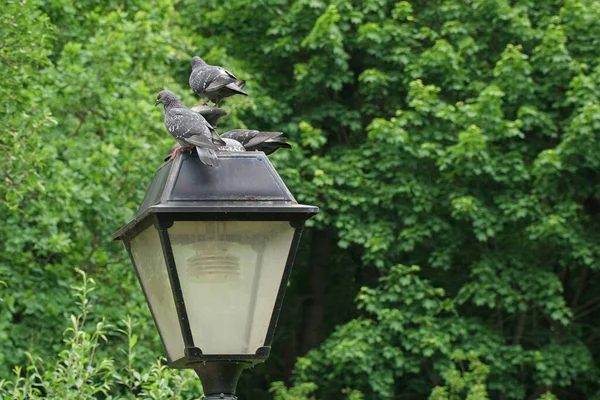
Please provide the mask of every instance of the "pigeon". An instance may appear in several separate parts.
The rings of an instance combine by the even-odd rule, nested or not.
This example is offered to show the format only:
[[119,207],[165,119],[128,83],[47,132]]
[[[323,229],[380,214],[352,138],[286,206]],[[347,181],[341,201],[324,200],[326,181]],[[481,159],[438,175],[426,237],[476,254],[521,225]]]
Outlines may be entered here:
[[[223,138],[223,141],[226,143],[225,146],[219,146],[216,150],[220,152],[246,152],[246,150],[242,144],[236,140],[227,138]],[[170,147],[168,154],[163,161],[168,161],[173,158],[173,154],[182,151],[182,147],[178,142]]]
[[205,102],[212,101],[218,107],[219,102],[224,98],[237,94],[247,96],[246,92],[242,90],[245,85],[245,81],[239,80],[230,72],[221,67],[208,65],[201,57],[196,56],[192,58],[192,71],[189,78],[189,85],[195,93],[204,98]]
[[245,152],[246,148],[238,141],[234,139],[228,138],[221,138],[225,141],[226,145],[227,146],[222,146],[217,148],[218,151],[231,152]]
[[[261,132],[256,130],[236,129],[223,134],[220,138],[226,143],[225,145],[217,146],[216,150],[220,152],[230,152],[263,151],[267,156],[280,148],[291,148],[291,145],[287,143],[286,137],[277,137],[283,134],[280,132]],[[174,156],[171,155],[181,150],[181,145],[175,143],[169,150],[168,155],[164,160],[167,161]]]
[[208,166],[218,166],[219,162],[215,150],[217,146],[224,146],[227,144],[220,137],[214,128],[207,122],[203,116],[192,111],[180,102],[178,98],[171,92],[166,89],[157,94],[156,106],[160,103],[164,104],[165,114],[164,123],[167,130],[177,141],[181,146],[180,150],[176,150],[171,157],[175,157],[177,152],[195,147],[199,158],[202,163]]
[[242,144],[247,151],[263,151],[267,156],[280,148],[291,148],[291,145],[287,143],[287,138],[283,137],[281,132],[263,132],[256,130],[237,129],[221,134],[221,139],[233,139]]

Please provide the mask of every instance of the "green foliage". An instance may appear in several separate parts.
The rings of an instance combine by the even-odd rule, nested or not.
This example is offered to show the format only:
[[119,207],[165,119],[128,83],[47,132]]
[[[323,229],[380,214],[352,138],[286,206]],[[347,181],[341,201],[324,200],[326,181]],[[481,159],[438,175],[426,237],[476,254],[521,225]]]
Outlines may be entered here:
[[[167,64],[180,50],[167,51],[178,31],[160,32],[161,27],[175,17],[169,7],[127,13],[116,8],[96,16],[93,32],[77,36],[78,41],[65,41],[51,53],[52,34],[61,31],[61,40],[65,38],[64,31],[78,26],[52,26],[35,1],[9,2],[14,11],[10,18],[13,38],[25,44],[16,51],[3,51],[7,68],[2,95],[4,102],[0,143],[6,156],[0,163],[2,173],[0,215],[4,223],[0,227],[0,277],[7,285],[2,290],[0,333],[0,364],[5,374],[12,365],[23,362],[25,349],[40,356],[55,351],[62,317],[73,312],[68,288],[76,277],[75,268],[82,268],[102,283],[94,294],[99,312],[112,324],[124,318],[119,307],[126,308],[134,318],[147,320],[140,336],[156,350],[160,348],[144,301],[126,256],[120,246],[111,242],[111,233],[130,216],[137,205],[160,158],[170,142],[160,129],[160,113],[152,107],[153,94],[165,85],[173,85],[172,72]],[[45,4],[53,15],[53,4]]]
[[[461,370],[455,368],[445,372],[443,376],[446,386],[439,386],[434,389],[429,397],[430,400],[456,400],[460,399],[475,400],[485,400],[489,399],[486,387],[485,382],[490,372],[489,367],[479,361],[475,353],[471,353],[466,355],[461,351],[457,351],[451,355],[451,359],[457,363]],[[465,361],[468,361],[468,368],[465,368]]]
[[[597,284],[600,236],[595,228],[600,220],[597,74],[599,54],[594,46],[600,3],[590,0],[557,2],[501,1],[295,1],[290,3],[208,2],[205,23],[198,31],[228,48],[230,54],[246,53],[248,69],[269,72],[258,80],[261,94],[280,100],[276,122],[302,146],[273,158],[301,202],[318,204],[323,210],[313,223],[318,229],[334,228],[338,247],[359,257],[363,269],[375,266],[384,277],[375,288],[363,289],[357,298],[358,317],[338,327],[327,340],[296,363],[295,382],[317,382],[317,398],[339,397],[341,390],[350,386],[368,398],[427,397],[453,364],[452,353],[476,351],[481,362],[490,368],[485,389],[491,397],[522,399],[555,392],[559,398],[587,398],[597,393],[598,323]],[[340,252],[330,269],[355,271]],[[272,127],[273,113],[267,119],[260,115],[246,115],[259,126]],[[256,34],[256,26],[267,26],[267,35]],[[421,266],[420,272],[402,267],[397,264]]]
[[304,383],[293,387],[289,389],[285,386],[284,382],[275,382],[271,385],[270,392],[273,393],[273,399],[276,400],[315,400],[311,395],[316,389],[316,385],[313,383]]
[[[211,63],[225,65],[248,82],[249,98],[225,100],[229,113],[220,129],[243,127],[285,131],[294,149],[273,154],[272,160],[299,201],[320,206],[323,211],[309,223],[286,300],[271,359],[242,377],[241,394],[255,388],[251,398],[446,398],[565,399],[598,398],[600,231],[600,65],[600,3],[596,0],[535,1],[481,0],[458,1],[320,0],[266,1],[232,0],[130,2],[6,1],[0,19],[0,145],[5,155],[0,161],[0,282],[0,377],[8,377],[12,366],[25,363],[27,350],[33,365],[62,349],[58,339],[64,319],[75,312],[68,288],[79,280],[78,267],[100,283],[90,295],[95,314],[105,316],[105,325],[72,338],[87,351],[97,348],[89,390],[140,394],[153,381],[161,391],[169,381],[175,397],[181,385],[162,365],[136,377],[133,371],[151,363],[162,348],[124,250],[110,241],[110,234],[131,216],[171,140],[162,128],[160,112],[150,106],[157,90],[169,87],[191,105],[195,100],[186,84],[190,57],[198,53]],[[100,376],[116,365],[98,363],[123,350],[127,356],[126,372],[107,390]],[[320,319],[322,345],[303,344],[314,317]],[[123,310],[133,317],[120,336],[105,332],[125,318]],[[268,382],[286,379],[296,355],[300,355],[289,387]],[[30,374],[22,369],[13,390],[25,390]],[[322,286],[311,281],[318,265]],[[318,318],[308,311],[316,305],[323,307]]]
[[44,399],[76,399],[81,400],[102,398],[141,399],[156,399],[173,398],[190,399],[199,395],[198,379],[192,373],[180,374],[157,362],[148,371],[138,371],[131,366],[135,355],[133,350],[136,343],[135,337],[131,331],[131,320],[125,321],[129,350],[127,354],[129,362],[124,373],[116,365],[112,358],[99,356],[99,349],[113,329],[105,324],[103,319],[95,322],[90,321],[91,303],[88,295],[97,288],[95,282],[82,271],[78,271],[82,278],[81,285],[73,287],[79,308],[79,314],[70,316],[71,327],[65,330],[64,348],[60,352],[57,361],[47,361],[28,353],[29,362],[26,368],[16,366],[12,380],[0,380],[0,398],[29,400]]

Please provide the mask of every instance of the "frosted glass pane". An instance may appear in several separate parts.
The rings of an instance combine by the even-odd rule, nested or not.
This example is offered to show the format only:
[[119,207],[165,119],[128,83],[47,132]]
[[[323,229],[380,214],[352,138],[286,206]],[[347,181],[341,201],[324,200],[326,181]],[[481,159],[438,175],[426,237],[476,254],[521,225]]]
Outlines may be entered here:
[[158,232],[154,226],[151,226],[133,239],[130,244],[132,255],[145,293],[170,360],[175,361],[184,356],[184,345],[179,320],[177,314]]
[[258,348],[263,346],[295,230],[285,221],[177,221],[169,230],[170,237],[195,346],[201,349],[204,354],[254,354]]

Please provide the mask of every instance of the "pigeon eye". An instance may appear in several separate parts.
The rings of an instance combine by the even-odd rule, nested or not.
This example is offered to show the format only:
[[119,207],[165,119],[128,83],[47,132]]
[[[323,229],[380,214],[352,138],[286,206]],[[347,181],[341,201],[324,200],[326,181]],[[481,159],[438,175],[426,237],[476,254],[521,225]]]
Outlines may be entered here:
[[157,99],[161,99],[163,95],[161,94],[160,93],[157,97]]

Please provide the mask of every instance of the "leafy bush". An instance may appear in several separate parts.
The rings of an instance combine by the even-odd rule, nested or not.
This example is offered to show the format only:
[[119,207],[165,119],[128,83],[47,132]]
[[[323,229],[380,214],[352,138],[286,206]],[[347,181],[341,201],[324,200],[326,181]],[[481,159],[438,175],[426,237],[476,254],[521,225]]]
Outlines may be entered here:
[[[125,328],[117,330],[105,324],[104,319],[96,320],[91,310],[92,306],[89,299],[89,294],[96,289],[95,282],[79,269],[82,278],[80,285],[73,287],[80,313],[70,316],[71,326],[65,330],[64,346],[55,361],[28,354],[29,362],[27,366],[15,368],[12,380],[0,380],[0,397],[4,399],[24,400],[47,399],[74,399],[81,400],[102,398],[111,399],[197,399],[201,393],[200,381],[194,372],[169,369],[160,359],[146,369],[138,370],[135,366],[136,357],[135,346],[139,337],[133,332],[133,324],[131,319],[123,321]],[[108,341],[107,335],[118,333],[126,336],[129,350],[123,354],[123,360],[99,355],[102,345]]]
[[[249,6],[250,1],[208,1],[209,13],[194,14],[205,23],[197,30],[238,54],[245,53],[250,70],[267,72],[259,82],[263,92],[283,104],[272,112],[255,116],[256,124],[269,125],[274,117],[305,146],[280,155],[283,174],[301,201],[323,207],[313,224],[334,239],[327,252],[316,252],[328,235],[322,234],[312,243],[314,268],[306,276],[330,279],[316,287],[308,301],[311,308],[321,286],[330,321],[336,321],[337,302],[327,296],[343,282],[358,282],[367,287],[357,297],[358,310],[348,322],[339,322],[324,342],[296,363],[295,382],[316,382],[315,398],[337,398],[346,387],[362,392],[366,400],[384,398],[426,398],[452,368],[454,351],[475,352],[490,370],[485,389],[493,398],[534,399],[549,391],[561,399],[598,398],[600,299],[597,294],[600,275],[600,96],[600,2],[593,0],[539,1],[477,0],[394,1],[380,0],[301,0]],[[366,278],[379,274],[378,283]],[[329,252],[326,264],[319,262]],[[304,324],[316,325],[307,317]]]

